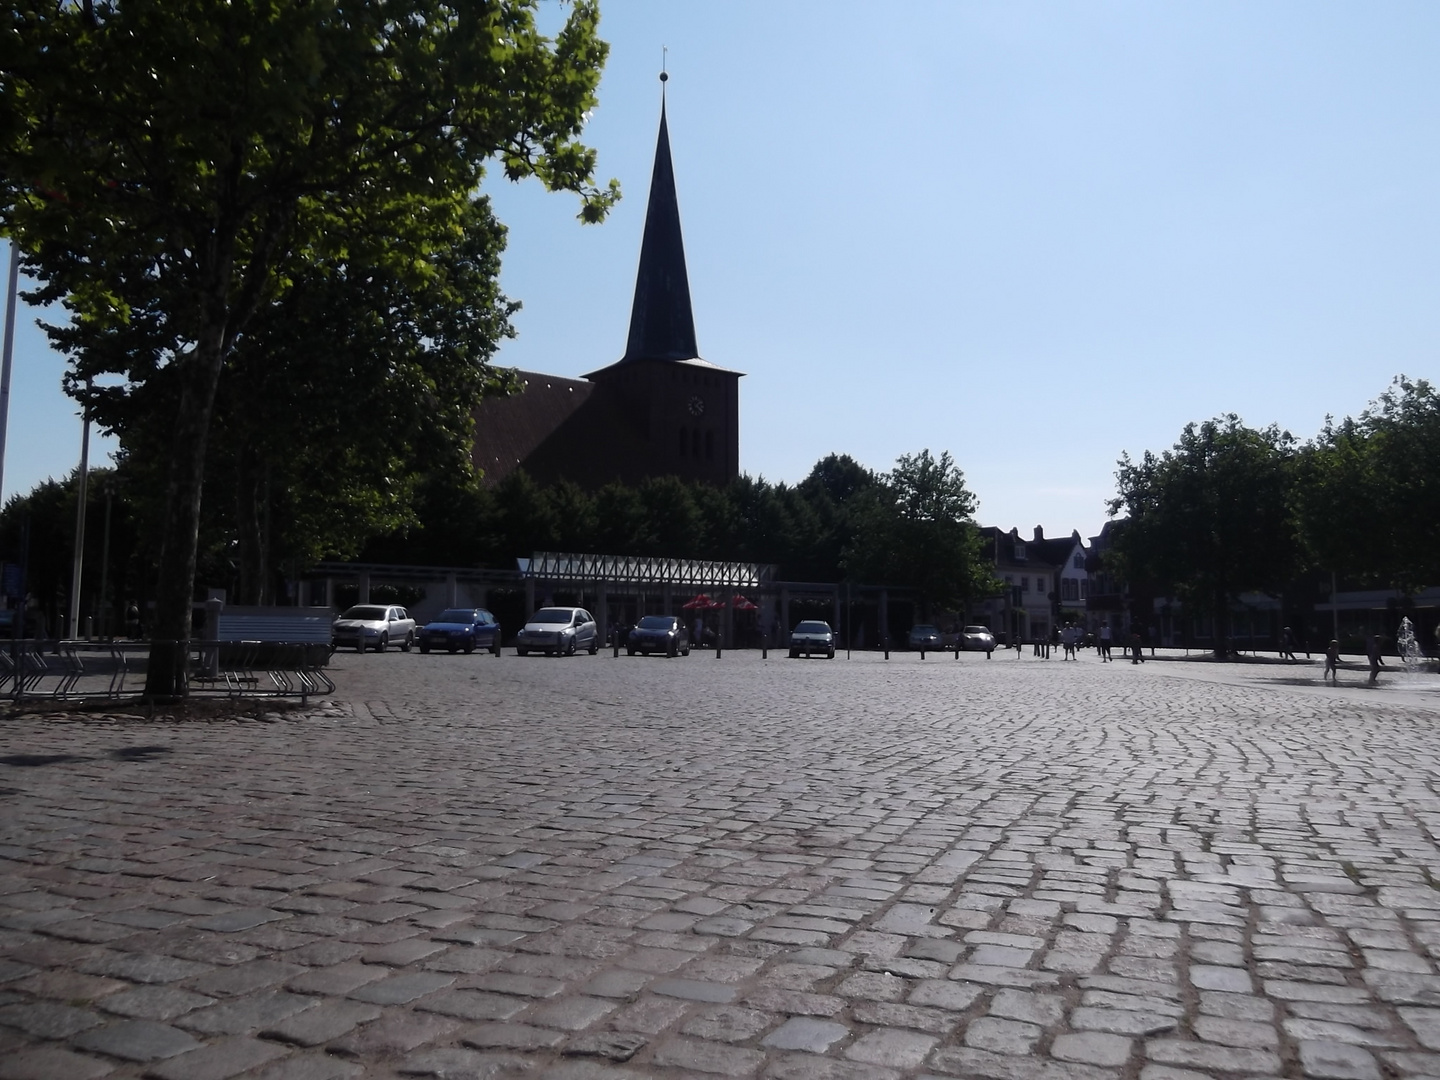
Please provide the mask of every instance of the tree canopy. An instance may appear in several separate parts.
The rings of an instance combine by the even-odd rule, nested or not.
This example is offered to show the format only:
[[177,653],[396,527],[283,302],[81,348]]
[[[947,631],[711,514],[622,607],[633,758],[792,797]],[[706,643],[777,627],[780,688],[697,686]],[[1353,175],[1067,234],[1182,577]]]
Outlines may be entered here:
[[1118,464],[1116,497],[1108,504],[1111,515],[1125,514],[1127,520],[1117,536],[1114,555],[1125,578],[1169,584],[1193,609],[1215,618],[1217,650],[1227,639],[1229,604],[1243,591],[1277,591],[1298,567],[1298,552],[1289,510],[1294,439],[1274,426],[1261,430],[1246,427],[1236,415],[1230,414],[1186,427],[1174,448],[1157,455],[1147,451],[1138,463],[1123,455]]
[[[41,302],[62,301],[82,335],[59,342],[86,357],[71,386],[114,373],[152,418],[134,450],[164,476],[155,633],[147,694],[183,693],[207,449],[222,379],[265,380],[271,354],[258,346],[240,353],[262,310],[342,280],[351,299],[383,279],[415,291],[457,286],[443,276],[434,253],[459,245],[475,218],[474,192],[492,161],[512,180],[535,176],[549,188],[580,193],[582,220],[599,221],[619,192],[594,186],[595,153],[578,141],[606,53],[594,4],[580,0],[553,41],[536,28],[534,0],[377,0],[371,3],[168,0],[19,1],[8,10],[0,43],[0,230],[17,242]],[[116,405],[112,421],[124,425],[128,415]]]

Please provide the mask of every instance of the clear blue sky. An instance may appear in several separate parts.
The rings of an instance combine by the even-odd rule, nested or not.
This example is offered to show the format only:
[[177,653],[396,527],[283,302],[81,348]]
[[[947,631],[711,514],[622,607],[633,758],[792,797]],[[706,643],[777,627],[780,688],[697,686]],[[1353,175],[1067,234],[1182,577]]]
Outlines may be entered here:
[[[1440,382],[1440,6],[1434,3],[1214,2],[1190,5],[1143,3],[687,3],[602,0],[602,31],[613,47],[588,139],[599,151],[601,178],[619,177],[627,197],[603,227],[579,226],[573,199],[497,180],[490,187],[510,234],[503,286],[524,305],[499,364],[574,376],[615,361],[624,347],[658,115],[661,45],[669,46],[669,118],[699,344],[705,359],[742,372],[741,468],[771,480],[797,481],[832,450],[883,470],[902,452],[950,450],[979,498],[981,523],[1093,535],[1103,523],[1117,456],[1171,446],[1185,423],[1233,411],[1256,426],[1276,422],[1302,437],[1315,435],[1327,414],[1356,414],[1400,373]],[[5,495],[74,467],[80,435],[73,407],[57,391],[62,363],[26,325],[18,338]]]

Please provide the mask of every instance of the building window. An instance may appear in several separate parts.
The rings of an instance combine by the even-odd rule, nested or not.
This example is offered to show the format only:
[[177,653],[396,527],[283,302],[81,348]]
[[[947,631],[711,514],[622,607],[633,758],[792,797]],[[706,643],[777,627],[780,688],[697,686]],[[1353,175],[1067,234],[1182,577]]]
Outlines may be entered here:
[[679,456],[683,458],[686,456],[688,444],[688,434],[687,429],[683,424],[679,430]]
[[1087,591],[1088,581],[1082,578],[1079,582],[1079,599],[1087,599]]
[[1016,561],[1026,561],[1027,557],[1025,544],[1021,541],[1015,541],[1014,546],[1014,557]]
[[701,452],[701,433],[699,429],[692,430],[692,457],[699,459]]
[[1074,556],[1072,564],[1075,569],[1084,569],[1085,559],[1084,553],[1077,551]]
[[1027,592],[1030,590],[1030,581],[1029,577],[1021,577],[1021,585],[1022,591]]
[[713,430],[707,430],[705,434],[705,456],[707,460],[712,460],[714,455],[714,434]]

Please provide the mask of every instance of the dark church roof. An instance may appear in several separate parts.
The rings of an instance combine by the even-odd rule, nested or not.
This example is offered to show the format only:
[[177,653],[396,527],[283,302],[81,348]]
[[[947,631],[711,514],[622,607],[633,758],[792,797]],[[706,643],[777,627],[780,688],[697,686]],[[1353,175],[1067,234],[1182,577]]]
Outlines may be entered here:
[[699,357],[694,325],[665,109],[663,102],[626,352],[621,362],[643,359],[684,360]]
[[665,108],[663,101],[626,351],[620,361],[601,371],[609,371],[629,363],[649,360],[682,361],[699,359],[688,280]]

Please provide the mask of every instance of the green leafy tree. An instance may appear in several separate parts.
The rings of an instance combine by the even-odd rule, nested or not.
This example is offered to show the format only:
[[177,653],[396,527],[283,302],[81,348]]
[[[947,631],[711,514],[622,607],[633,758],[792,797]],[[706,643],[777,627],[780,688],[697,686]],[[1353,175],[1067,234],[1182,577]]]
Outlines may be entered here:
[[1359,582],[1410,592],[1440,580],[1440,544],[1436,544],[1436,526],[1440,516],[1440,397],[1430,383],[1401,376],[1356,419],[1348,418],[1338,423],[1328,419],[1322,433],[1299,453],[1293,500],[1299,533],[1310,556],[1318,566]]
[[935,459],[928,449],[914,455],[901,455],[891,472],[874,485],[858,489],[854,538],[845,553],[845,567],[854,577],[915,588],[924,607],[962,608],[970,599],[994,591],[993,575],[982,557],[980,539],[972,517],[978,504],[948,452]]
[[1107,504],[1110,515],[1127,518],[1112,551],[1116,571],[1133,582],[1144,581],[1171,588],[1191,609],[1214,617],[1217,655],[1224,655],[1231,605],[1241,592],[1258,591],[1277,595],[1295,571],[1299,551],[1290,509],[1294,439],[1274,426],[1259,431],[1243,425],[1238,416],[1232,414],[1186,427],[1173,449],[1157,455],[1147,451],[1138,463],[1123,455],[1117,466],[1117,496]]
[[360,249],[401,277],[427,277],[426,250],[463,230],[467,205],[491,160],[511,179],[536,176],[550,188],[581,192],[585,220],[599,220],[617,193],[593,188],[594,153],[577,141],[606,56],[593,3],[578,1],[553,42],[537,30],[533,0],[379,0],[365,5],[261,0],[90,0],[82,4],[21,0],[10,7],[0,47],[0,229],[18,242],[41,301],[62,300],[75,321],[119,333],[135,318],[166,346],[123,369],[129,388],[159,376],[170,416],[154,634],[146,693],[154,698],[183,692],[208,440],[221,376],[259,309],[281,297],[315,263]]

